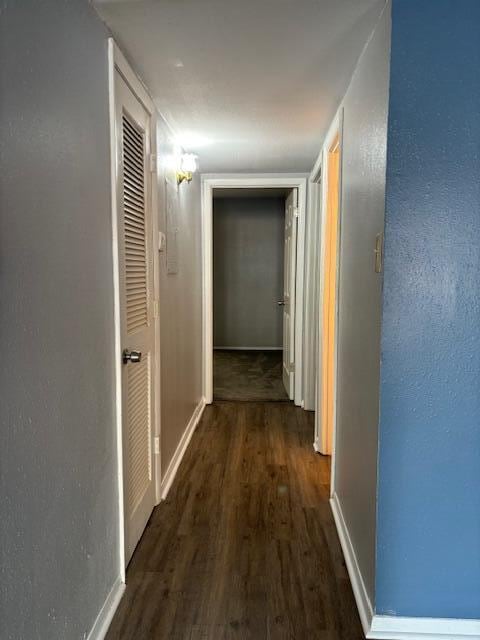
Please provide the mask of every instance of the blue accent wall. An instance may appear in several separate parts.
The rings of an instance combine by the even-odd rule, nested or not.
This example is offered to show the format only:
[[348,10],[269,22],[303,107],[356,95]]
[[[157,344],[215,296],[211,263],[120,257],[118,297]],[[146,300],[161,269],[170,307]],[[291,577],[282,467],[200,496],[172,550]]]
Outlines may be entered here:
[[382,346],[376,590],[376,611],[380,614],[402,616],[480,618],[480,0],[393,0],[390,105],[388,145],[384,291]]

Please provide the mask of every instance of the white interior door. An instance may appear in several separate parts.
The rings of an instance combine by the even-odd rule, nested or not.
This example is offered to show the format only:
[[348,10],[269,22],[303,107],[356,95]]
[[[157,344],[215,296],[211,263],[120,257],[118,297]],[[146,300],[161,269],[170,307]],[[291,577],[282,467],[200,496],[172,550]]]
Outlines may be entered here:
[[296,274],[298,195],[298,191],[295,187],[286,199],[285,210],[284,268],[283,320],[283,382],[290,399],[294,399],[295,367],[295,296]]
[[125,553],[127,564],[141,536],[155,504],[155,491],[153,449],[154,395],[153,391],[155,344],[152,220],[151,193],[151,179],[147,161],[150,156],[150,116],[120,75],[116,71],[115,84],[117,159],[118,242],[122,353],[118,355],[123,361],[122,378],[123,455],[125,536]]

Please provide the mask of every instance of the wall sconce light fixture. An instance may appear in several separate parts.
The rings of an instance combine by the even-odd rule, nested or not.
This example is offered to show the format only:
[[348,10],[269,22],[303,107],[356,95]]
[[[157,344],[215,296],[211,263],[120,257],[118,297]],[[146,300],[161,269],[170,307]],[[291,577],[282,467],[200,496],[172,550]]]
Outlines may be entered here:
[[190,182],[193,177],[193,173],[195,173],[197,169],[196,155],[189,153],[184,153],[181,157],[180,163],[180,167],[176,174],[177,184],[180,185],[183,181]]

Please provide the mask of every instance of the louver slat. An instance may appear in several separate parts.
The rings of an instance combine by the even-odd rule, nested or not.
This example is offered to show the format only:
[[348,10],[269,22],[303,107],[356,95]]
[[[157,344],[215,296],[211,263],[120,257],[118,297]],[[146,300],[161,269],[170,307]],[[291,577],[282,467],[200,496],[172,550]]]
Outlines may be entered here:
[[145,154],[143,133],[138,130],[124,113],[122,120],[123,126],[123,189],[125,256],[126,318],[127,330],[129,334],[148,324],[147,267],[147,261],[145,241],[145,169],[144,162]]

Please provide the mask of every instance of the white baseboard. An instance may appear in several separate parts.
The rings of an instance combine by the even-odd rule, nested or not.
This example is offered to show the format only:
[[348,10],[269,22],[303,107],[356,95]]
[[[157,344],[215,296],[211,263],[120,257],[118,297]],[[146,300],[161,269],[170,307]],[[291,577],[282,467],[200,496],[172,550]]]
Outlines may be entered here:
[[367,634],[367,639],[386,640],[463,640],[475,638],[480,638],[480,620],[428,618],[414,618],[374,615],[370,630]]
[[316,453],[321,453],[321,450],[319,442],[316,439],[313,443],[313,448]]
[[475,638],[480,640],[480,620],[428,618],[411,618],[396,616],[390,616],[374,615],[371,603],[367,593],[342,511],[338,496],[334,493],[330,502],[347,567],[365,635],[368,640],[464,640]]
[[351,540],[343,515],[340,503],[337,494],[334,493],[330,501],[331,506],[345,560],[353,590],[363,629],[366,636],[370,629],[373,616],[373,609],[369,598],[366,589]]
[[218,347],[214,347],[214,350],[240,351],[283,351],[283,347],[252,347],[244,346],[240,347],[224,346],[220,346]]
[[114,615],[122,598],[126,585],[122,582],[120,578],[117,578],[104,603],[86,640],[104,640]]
[[205,398],[202,398],[195,409],[188,423],[180,441],[160,485],[160,492],[161,500],[165,500],[167,496],[189,443],[194,432],[200,420],[206,405]]

